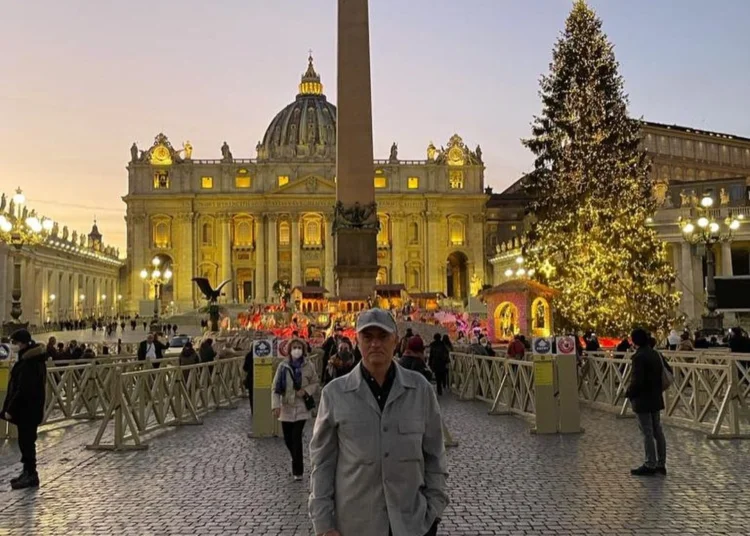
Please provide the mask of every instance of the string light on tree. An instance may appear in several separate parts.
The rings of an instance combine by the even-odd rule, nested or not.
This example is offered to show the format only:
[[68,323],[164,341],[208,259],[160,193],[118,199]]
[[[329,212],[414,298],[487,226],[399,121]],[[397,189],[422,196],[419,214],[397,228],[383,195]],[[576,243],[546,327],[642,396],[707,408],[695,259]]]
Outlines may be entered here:
[[640,124],[628,117],[626,97],[612,46],[602,31],[602,22],[583,0],[577,0],[566,22],[565,30],[555,46],[550,73],[541,79],[542,111],[533,123],[532,137],[524,142],[535,155],[535,170],[524,179],[524,188],[533,200],[531,206],[535,220],[524,244],[524,257],[527,270],[534,270],[535,276],[560,293],[556,305],[563,327],[595,330],[600,333],[618,335],[634,326],[665,327],[673,317],[679,297],[673,290],[674,275],[664,244],[646,222],[655,209],[645,153],[640,148]]

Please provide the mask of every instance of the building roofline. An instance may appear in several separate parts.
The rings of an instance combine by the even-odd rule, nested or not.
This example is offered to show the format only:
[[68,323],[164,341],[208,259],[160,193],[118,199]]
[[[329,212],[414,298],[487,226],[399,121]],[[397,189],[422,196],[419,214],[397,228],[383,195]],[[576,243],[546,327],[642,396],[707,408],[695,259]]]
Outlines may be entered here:
[[694,134],[704,135],[706,136],[748,142],[750,142],[750,138],[736,135],[717,132],[704,130],[673,124],[672,125],[650,121],[641,121],[645,126],[649,126],[659,128]]

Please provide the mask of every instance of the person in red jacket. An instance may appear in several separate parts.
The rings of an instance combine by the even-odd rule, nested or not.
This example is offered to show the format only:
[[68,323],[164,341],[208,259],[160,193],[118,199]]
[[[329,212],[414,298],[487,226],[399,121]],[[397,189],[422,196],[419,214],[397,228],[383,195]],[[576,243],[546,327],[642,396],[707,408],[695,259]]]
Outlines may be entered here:
[[508,347],[507,352],[507,357],[514,359],[520,360],[524,359],[526,350],[525,346],[521,340],[520,334],[515,335],[513,340]]

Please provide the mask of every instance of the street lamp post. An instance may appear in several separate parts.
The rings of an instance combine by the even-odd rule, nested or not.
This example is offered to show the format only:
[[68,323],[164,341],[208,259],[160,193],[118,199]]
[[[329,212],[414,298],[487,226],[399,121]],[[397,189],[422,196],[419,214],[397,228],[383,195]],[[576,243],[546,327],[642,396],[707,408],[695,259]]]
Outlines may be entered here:
[[[25,197],[20,187],[16,191],[6,209],[6,202],[4,194],[0,203],[0,240],[12,246],[19,252],[24,245],[36,245],[44,241],[53,228],[54,224],[52,220],[45,217],[39,217],[34,210],[29,211],[25,205]],[[6,329],[10,331],[27,325],[21,322],[22,310],[21,299],[22,295],[21,272],[22,267],[20,257],[16,254],[14,258],[12,301],[10,314],[13,320],[7,324]]]
[[715,287],[715,255],[712,247],[717,243],[731,242],[733,238],[733,232],[738,230],[741,224],[742,216],[736,217],[727,216],[723,221],[723,225],[718,222],[711,210],[715,200],[707,193],[700,201],[700,206],[695,209],[695,218],[687,217],[680,217],[678,223],[683,233],[684,240],[691,244],[702,245],[705,251],[706,261],[706,304],[707,314],[702,315],[702,327],[704,332],[711,333],[723,333],[723,315],[717,312],[718,305]]
[[121,308],[122,298],[123,298],[122,294],[118,294],[117,297],[117,312],[118,318],[121,318],[122,316]]
[[157,257],[152,258],[152,268],[141,270],[140,275],[141,279],[149,284],[154,290],[154,319],[158,320],[160,312],[159,307],[161,296],[161,292],[163,285],[169,282],[173,274],[169,267],[166,267],[163,272],[160,268],[161,260]]

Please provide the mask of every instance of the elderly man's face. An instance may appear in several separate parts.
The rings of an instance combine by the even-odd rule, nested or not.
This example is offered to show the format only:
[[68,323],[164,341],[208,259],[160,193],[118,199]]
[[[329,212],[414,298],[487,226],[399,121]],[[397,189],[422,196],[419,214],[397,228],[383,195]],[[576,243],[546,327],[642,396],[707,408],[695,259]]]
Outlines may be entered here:
[[147,341],[148,343],[152,343],[154,340],[154,336],[150,334],[147,337]]
[[380,366],[388,364],[392,361],[394,351],[397,343],[397,339],[396,335],[377,327],[370,327],[357,334],[357,338],[360,350],[362,354],[362,358],[366,365]]

